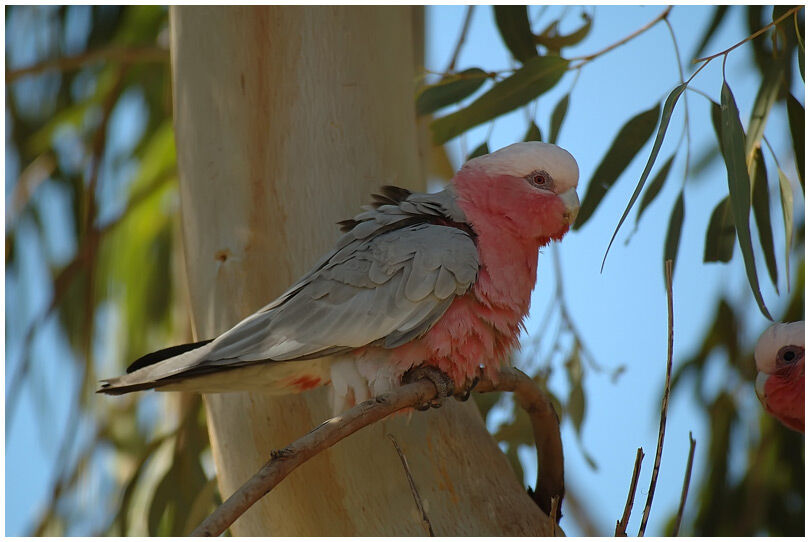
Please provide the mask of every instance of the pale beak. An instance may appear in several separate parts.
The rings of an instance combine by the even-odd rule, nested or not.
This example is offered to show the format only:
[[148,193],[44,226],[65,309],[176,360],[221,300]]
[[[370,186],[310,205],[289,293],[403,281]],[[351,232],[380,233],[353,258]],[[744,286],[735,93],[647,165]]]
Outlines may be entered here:
[[765,384],[768,379],[770,375],[766,373],[758,372],[755,382],[755,390],[757,395],[761,402],[765,402],[766,397],[765,388]]
[[580,206],[580,202],[575,188],[573,187],[558,195],[564,204],[566,209],[564,217],[568,224],[573,224],[577,216]]

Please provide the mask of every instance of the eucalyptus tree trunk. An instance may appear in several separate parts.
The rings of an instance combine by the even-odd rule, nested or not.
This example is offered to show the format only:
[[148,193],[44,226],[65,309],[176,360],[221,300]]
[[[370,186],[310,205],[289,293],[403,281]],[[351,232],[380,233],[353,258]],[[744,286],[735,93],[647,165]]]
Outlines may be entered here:
[[[253,7],[249,8],[175,7],[171,11],[173,93],[188,284],[197,338],[212,338],[278,295],[313,264],[339,237],[335,222],[352,216],[380,185],[393,184],[417,190],[424,189],[413,103],[416,37],[422,39],[420,7]],[[426,535],[398,457],[386,435],[393,434],[405,453],[434,531],[440,535],[548,535],[551,523],[527,495],[472,404],[450,401],[440,409],[397,416],[362,430],[301,466],[231,527],[234,535]],[[302,394],[279,397],[256,392],[205,395],[209,431],[221,494],[227,498],[267,460],[272,450],[282,448],[330,416],[328,390],[323,388]]]

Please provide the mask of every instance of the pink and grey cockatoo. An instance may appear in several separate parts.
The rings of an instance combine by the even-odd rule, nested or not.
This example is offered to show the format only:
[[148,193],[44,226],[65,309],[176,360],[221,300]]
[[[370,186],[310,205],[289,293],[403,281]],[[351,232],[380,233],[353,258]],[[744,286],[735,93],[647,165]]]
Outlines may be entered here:
[[769,327],[761,336],[755,348],[754,356],[758,372],[755,386],[756,392],[764,408],[786,426],[798,432],[804,432],[805,391],[804,384],[804,321],[789,323],[776,323]]
[[332,382],[336,411],[400,384],[403,375],[413,367],[430,366],[450,377],[456,389],[470,389],[481,369],[491,378],[516,346],[535,282],[539,248],[564,236],[580,208],[577,195],[578,165],[569,152],[552,144],[525,141],[467,161],[443,191],[431,194],[414,193],[398,187],[385,187],[365,211],[341,224],[344,233],[332,250],[286,292],[215,339],[170,348],[144,356],[131,365],[124,376],[104,380],[98,392],[116,394],[146,389],[216,392],[251,390],[281,393],[299,392]]

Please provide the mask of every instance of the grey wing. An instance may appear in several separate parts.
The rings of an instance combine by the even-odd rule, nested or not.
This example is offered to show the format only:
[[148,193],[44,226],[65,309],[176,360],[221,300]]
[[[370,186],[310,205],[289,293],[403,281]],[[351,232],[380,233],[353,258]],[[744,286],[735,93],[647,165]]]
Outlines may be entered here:
[[199,366],[237,365],[241,362],[304,359],[329,355],[372,344],[392,349],[425,334],[449,307],[455,297],[466,293],[475,281],[479,267],[477,247],[469,234],[457,228],[423,223],[400,228],[365,240],[355,240],[334,253],[324,264],[308,275],[277,301],[244,320],[214,341]]

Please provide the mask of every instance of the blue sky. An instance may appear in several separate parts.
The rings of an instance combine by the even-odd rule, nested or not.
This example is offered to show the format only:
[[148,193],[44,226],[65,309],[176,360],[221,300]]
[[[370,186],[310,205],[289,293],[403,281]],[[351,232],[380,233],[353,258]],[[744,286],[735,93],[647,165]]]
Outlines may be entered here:
[[[599,269],[608,239],[639,177],[649,150],[649,144],[623,175],[586,226],[569,234],[559,247],[567,304],[586,344],[602,366],[627,368],[616,383],[605,375],[587,371],[586,388],[588,409],[582,435],[583,447],[598,461],[598,470],[591,469],[584,460],[570,423],[563,424],[567,487],[585,505],[601,534],[609,534],[622,511],[636,448],[642,445],[646,455],[629,532],[635,534],[646,494],[656,444],[666,348],[666,302],[662,270],[663,242],[670,210],[683,182],[684,154],[680,151],[664,190],[646,212],[629,244],[624,243],[633,228],[634,211],[620,232],[602,274]],[[661,25],[584,67],[573,90],[570,109],[557,142],[577,158],[581,173],[580,196],[623,122],[661,100],[679,81],[672,44],[665,26]],[[27,385],[8,438],[5,457],[6,491],[6,535],[21,535],[41,510],[54,476],[52,469],[76,385],[66,341],[51,321],[34,343],[34,359],[49,360],[31,376],[44,382],[39,395]],[[686,216],[675,278],[675,364],[692,353],[711,318],[716,299],[723,293],[735,300],[751,298],[738,251],[729,265],[702,264],[703,238],[710,213],[727,192],[725,171],[718,161],[699,177],[686,179]],[[709,429],[684,389],[672,396],[663,461],[647,533],[662,534],[662,523],[677,506],[688,446],[688,431],[698,440],[693,480],[701,479]],[[42,253],[33,248],[20,250],[27,281],[22,284],[6,275],[7,306],[23,307],[23,314],[6,315],[8,367],[18,360],[21,334],[49,297]],[[638,29],[662,11],[664,6],[584,8],[595,17],[591,34],[582,44],[566,50],[567,57],[592,53]],[[497,33],[489,6],[476,7],[469,35],[456,66],[504,70],[513,64]],[[441,72],[447,64],[457,40],[466,8],[462,6],[432,6],[427,9],[427,67]],[[526,129],[526,112],[521,109],[450,142],[447,148],[455,167],[461,164],[463,154],[487,139],[492,150],[521,139]],[[554,278],[550,249],[541,253],[538,283],[533,296],[527,339],[550,336],[557,323],[541,320],[552,297]],[[711,6],[677,6],[670,15],[682,56],[692,53],[711,15]],[[756,78],[748,71],[750,52],[744,45],[729,56],[727,75],[746,123],[756,91]],[[691,116],[692,160],[715,143],[705,99],[695,93],[686,93]],[[724,23],[706,50],[714,53],[747,35],[741,10]],[[574,82],[570,72],[556,89],[537,100],[535,120],[546,135],[551,109]],[[701,72],[692,84],[720,101],[720,59]],[[743,424],[752,435],[757,429],[758,405],[750,386],[741,386],[738,391],[744,403]],[[683,98],[674,114],[658,165],[674,150],[683,126]],[[579,26],[581,7],[549,7],[534,28],[540,28],[555,14],[567,9],[563,32]],[[766,133],[775,149],[787,148],[780,136],[786,123],[781,107],[772,111]],[[767,323],[750,300],[745,339],[752,345]],[[124,134],[138,131],[138,97],[132,97],[129,112],[116,121]],[[704,386],[708,391],[725,385],[729,376],[717,359]],[[762,282],[765,299],[772,312],[778,313],[785,304],[765,278]],[[563,398],[568,387],[563,368],[558,364],[550,385]],[[89,484],[79,507],[98,500],[104,486],[97,480]],[[6,156],[6,196],[18,172],[12,156]],[[563,527],[569,535],[580,534],[564,508]],[[44,185],[37,197],[43,201],[62,197]],[[534,484],[532,452],[523,450],[530,466],[526,473],[527,482]],[[795,179],[790,156],[779,157],[789,176]],[[783,250],[778,222],[774,222],[777,255]],[[772,197],[773,215],[779,220],[778,197]],[[530,12],[533,19],[543,8],[534,6]],[[87,532],[92,526],[84,525],[74,533]]]

